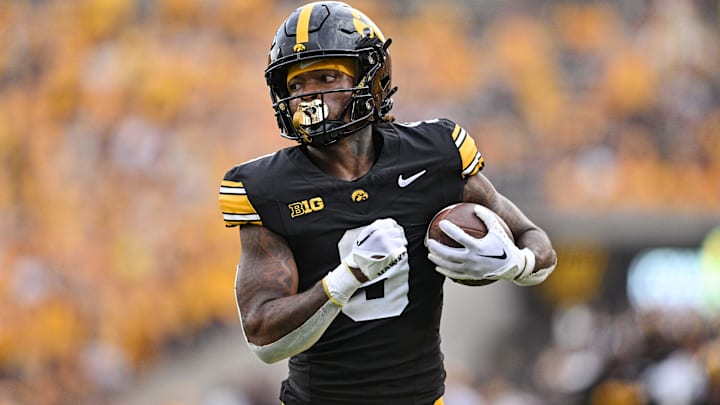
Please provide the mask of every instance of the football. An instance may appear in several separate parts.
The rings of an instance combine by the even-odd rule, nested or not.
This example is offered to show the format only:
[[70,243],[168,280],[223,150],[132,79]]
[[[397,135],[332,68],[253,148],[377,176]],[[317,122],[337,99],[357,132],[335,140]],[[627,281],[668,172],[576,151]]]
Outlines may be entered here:
[[487,228],[480,218],[475,215],[474,208],[476,204],[470,203],[457,203],[444,208],[434,216],[429,225],[427,232],[427,237],[435,240],[447,246],[454,247],[462,247],[462,245],[449,237],[440,229],[439,224],[441,220],[448,220],[462,229],[471,236],[478,238],[482,238],[487,232]]
[[[454,247],[461,247],[463,246],[448,236],[440,229],[439,225],[440,221],[444,219],[448,220],[462,229],[468,234],[476,238],[481,238],[487,234],[487,228],[483,221],[475,215],[474,210],[477,204],[462,202],[444,208],[436,214],[430,222],[427,231],[427,238],[435,240],[447,246]],[[489,284],[497,280],[460,280],[450,279],[461,284],[472,286],[481,286]],[[504,221],[500,220],[501,224],[512,239],[512,234],[509,228]]]

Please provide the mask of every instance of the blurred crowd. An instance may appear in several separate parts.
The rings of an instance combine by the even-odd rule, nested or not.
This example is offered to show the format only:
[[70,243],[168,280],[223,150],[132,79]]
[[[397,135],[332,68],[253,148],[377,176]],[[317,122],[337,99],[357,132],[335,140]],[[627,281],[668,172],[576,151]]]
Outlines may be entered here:
[[[445,403],[453,405],[708,405],[720,403],[720,319],[708,319],[693,311],[651,311],[640,313],[627,312],[613,313],[582,304],[558,310],[552,315],[550,340],[537,354],[530,356],[514,353],[504,353],[506,366],[499,371],[479,379],[453,378],[449,380]],[[518,339],[515,344],[522,345],[522,340]]]
[[[449,372],[448,396],[453,399],[452,405],[558,405],[707,405],[720,403],[720,293],[717,286],[720,281],[720,226],[706,236],[698,250],[648,249],[623,258],[619,252],[609,255],[591,246],[578,246],[570,250],[561,247],[558,251],[559,262],[564,266],[545,282],[523,294],[525,316],[510,330],[500,337],[489,367],[474,374]],[[672,266],[674,273],[646,275],[654,280],[637,278],[650,257],[662,260],[659,266]],[[696,270],[693,261],[671,260],[675,252],[697,258],[700,264]],[[617,270],[630,267],[629,274]]]
[[694,404],[709,404],[720,403],[720,318],[708,319],[692,310],[672,311],[653,311],[613,314],[583,306],[576,306],[558,312],[553,320],[552,344],[540,354],[535,364],[533,381],[553,404],[553,398],[576,398],[575,402],[596,405]]
[[[0,405],[102,403],[110,394],[127,389],[148,364],[177,348],[191,345],[211,328],[238,323],[232,291],[238,246],[236,233],[224,230],[217,206],[217,187],[224,172],[234,164],[289,144],[278,136],[262,73],[274,30],[298,3],[290,0],[12,0],[0,2],[0,208]],[[456,120],[472,132],[494,175],[505,176],[523,199],[544,208],[578,213],[649,212],[720,213],[720,14],[718,2],[709,0],[589,1],[450,2],[428,1],[364,1],[360,6],[395,42],[391,49],[398,93],[394,115],[405,121],[443,116]],[[629,359],[628,348],[639,341],[663,342],[663,359],[646,379],[661,382],[664,368],[703,366],[712,372],[704,377],[717,399],[718,341],[698,339],[698,327],[668,336],[654,333],[652,316],[626,314],[619,320],[584,309],[580,313],[601,331],[609,324],[625,326],[615,340],[631,335],[633,342],[605,341],[597,354],[599,334],[589,332],[570,343],[555,340],[536,363],[538,389],[587,391],[607,405],[612,395],[635,395],[638,380],[623,378],[635,363],[658,354],[636,350]],[[566,387],[552,371],[561,372],[560,361],[596,364],[605,373],[599,385]],[[700,328],[717,334],[717,324]]]

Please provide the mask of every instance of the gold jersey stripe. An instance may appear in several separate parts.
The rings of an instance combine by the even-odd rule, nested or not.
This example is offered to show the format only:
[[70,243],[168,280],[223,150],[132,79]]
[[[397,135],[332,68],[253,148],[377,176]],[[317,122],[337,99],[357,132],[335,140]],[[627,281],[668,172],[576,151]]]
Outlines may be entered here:
[[246,195],[221,195],[219,200],[221,208],[223,212],[238,213],[246,214],[249,213],[256,213],[256,211],[250,202]]
[[219,198],[219,204],[225,221],[225,225],[229,227],[246,224],[250,224],[263,225],[259,215],[247,196],[246,191],[242,182],[223,180],[221,184]]
[[484,164],[484,159],[478,152],[471,163],[462,171],[463,177],[471,176],[476,174],[483,168]]
[[464,140],[464,136],[467,134],[466,133],[463,128],[456,124],[455,128],[453,130],[452,137],[455,142],[457,148],[458,146],[458,149]]
[[220,194],[246,194],[244,186],[242,182],[238,182],[226,180],[222,180],[220,188]]
[[296,30],[296,44],[305,43],[309,41],[309,32],[310,18],[314,7],[314,3],[303,6],[298,17],[298,20]]
[[243,183],[229,180],[222,180],[221,185],[221,186],[234,187],[244,187]]
[[473,138],[469,135],[465,129],[456,124],[454,129],[452,135],[461,157],[463,171],[462,172],[463,177],[471,176],[477,173],[484,166],[484,160],[478,151]]

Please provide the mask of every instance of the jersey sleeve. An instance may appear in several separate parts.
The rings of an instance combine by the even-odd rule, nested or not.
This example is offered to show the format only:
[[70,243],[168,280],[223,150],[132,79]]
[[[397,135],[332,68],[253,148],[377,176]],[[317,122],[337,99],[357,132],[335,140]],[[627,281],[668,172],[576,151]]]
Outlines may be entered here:
[[233,227],[246,224],[263,225],[258,213],[248,197],[245,187],[242,181],[229,178],[227,174],[224,180],[222,180],[219,192],[219,203],[220,207],[226,227]]
[[452,132],[452,137],[461,159],[462,165],[462,177],[465,178],[475,175],[484,167],[484,159],[477,148],[474,139],[469,135],[467,131],[458,124],[454,124],[454,128]]

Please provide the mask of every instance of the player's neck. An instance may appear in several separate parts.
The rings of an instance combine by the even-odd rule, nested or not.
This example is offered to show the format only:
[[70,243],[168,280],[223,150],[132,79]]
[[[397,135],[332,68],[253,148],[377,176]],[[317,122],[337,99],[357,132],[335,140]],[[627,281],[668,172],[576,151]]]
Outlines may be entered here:
[[372,126],[369,126],[354,134],[346,137],[331,146],[318,148],[314,147],[310,147],[306,148],[306,153],[313,163],[327,174],[346,181],[353,181],[365,175],[372,167],[375,161],[376,153],[372,135]]

